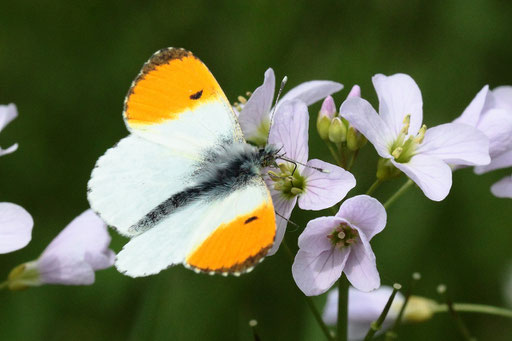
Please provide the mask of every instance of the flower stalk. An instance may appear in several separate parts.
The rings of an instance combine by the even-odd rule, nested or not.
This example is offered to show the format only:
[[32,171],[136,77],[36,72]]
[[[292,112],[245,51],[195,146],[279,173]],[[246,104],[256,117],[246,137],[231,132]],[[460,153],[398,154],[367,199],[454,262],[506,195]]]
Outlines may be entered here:
[[[333,340],[333,338],[330,331],[328,327],[323,320],[321,314],[315,305],[311,297],[304,295],[302,296],[306,298],[306,302],[315,319],[322,330],[328,341],[329,340]],[[284,241],[283,239],[282,244],[290,261],[293,263],[294,259],[294,257],[293,253],[289,247],[285,240]]]
[[466,341],[477,341],[471,334],[468,328],[455,309],[451,300],[446,292],[446,285],[439,285],[438,290],[439,294],[444,296],[446,302],[446,306],[448,311],[452,317],[457,327],[462,335]]
[[348,341],[348,299],[349,283],[346,276],[341,276],[338,282],[338,307],[337,330],[337,341]]
[[368,190],[367,189],[366,195],[370,195],[379,187],[382,182],[382,180],[380,179],[376,179],[374,183],[372,184]]
[[377,320],[371,324],[371,326],[367,333],[365,338],[364,341],[368,341],[372,340],[373,337],[377,331],[379,331],[390,309],[394,299],[397,293],[401,288],[400,284],[395,283],[393,286],[393,291],[381,314]]
[[406,294],[404,302],[401,307],[398,315],[392,327],[386,334],[386,341],[390,341],[396,339],[397,335],[396,331],[402,320],[405,311],[413,290],[416,284],[421,278],[420,273],[413,273],[411,281]]
[[387,209],[388,208],[411,187],[412,184],[413,186],[413,181],[410,179],[408,179],[391,197],[385,202],[383,206]]
[[[480,304],[464,303],[453,303],[452,307],[456,312],[467,313],[477,313],[498,316],[506,318],[512,319],[512,310],[504,308],[487,305]],[[442,313],[450,311],[448,304],[440,304],[435,307],[435,313]]]

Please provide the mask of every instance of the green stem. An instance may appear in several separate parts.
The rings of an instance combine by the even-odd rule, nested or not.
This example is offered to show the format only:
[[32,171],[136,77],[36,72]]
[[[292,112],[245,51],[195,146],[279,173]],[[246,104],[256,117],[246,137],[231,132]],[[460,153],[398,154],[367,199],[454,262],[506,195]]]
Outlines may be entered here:
[[4,289],[8,287],[8,281],[7,281],[0,283],[0,290]]
[[336,150],[331,142],[327,141],[326,143],[328,148],[336,162],[339,166],[341,163],[340,156],[338,154]]
[[346,169],[347,165],[347,160],[346,156],[345,149],[342,143],[340,143],[336,145],[341,155],[341,163],[338,164],[343,168]]
[[422,276],[418,273],[413,273],[411,281],[408,287],[404,302],[401,307],[398,315],[391,329],[387,332],[386,333],[386,341],[390,341],[396,339],[397,337],[397,333],[396,331],[401,322],[406,308],[416,283],[421,277]]
[[[320,313],[316,307],[311,297],[307,296],[302,296],[306,298],[306,302],[308,306],[327,339],[328,340],[333,340],[330,330],[324,322],[322,318]],[[282,244],[281,244],[285,250],[288,257],[293,264],[294,258],[293,254],[291,250],[284,239],[283,238]]]
[[391,197],[385,202],[383,206],[387,209],[390,206],[401,196],[409,189],[414,182],[412,180],[408,179]]
[[350,171],[355,161],[355,160],[357,157],[359,150],[358,148],[357,150],[355,150],[352,154],[352,156],[348,165],[347,170],[348,171]]
[[372,340],[377,331],[381,329],[383,323],[389,311],[396,294],[401,288],[402,287],[398,284],[394,284],[396,285],[393,285],[393,291],[386,304],[381,314],[377,320],[372,323],[370,328],[367,333],[365,338],[364,341],[368,341]]
[[338,305],[337,328],[337,341],[348,341],[348,301],[349,283],[346,277],[342,275],[338,282]]
[[471,333],[462,319],[459,315],[457,311],[454,309],[453,304],[450,299],[446,296],[446,304],[449,312],[457,326],[457,327],[464,338],[468,341],[476,341],[476,339],[472,337]]
[[366,195],[371,195],[378,187],[382,182],[382,180],[380,179],[376,179],[374,183],[372,184],[368,190],[367,189]]
[[323,321],[320,313],[316,307],[311,297],[307,296],[304,296],[309,307],[315,318],[322,330],[327,340],[333,340],[333,338],[329,329],[325,323]]
[[[512,319],[512,310],[493,306],[479,304],[463,303],[453,303],[453,309],[458,312],[465,313],[478,313],[498,316],[507,318]],[[447,304],[441,304],[435,307],[435,313],[440,313],[449,312],[449,308]]]

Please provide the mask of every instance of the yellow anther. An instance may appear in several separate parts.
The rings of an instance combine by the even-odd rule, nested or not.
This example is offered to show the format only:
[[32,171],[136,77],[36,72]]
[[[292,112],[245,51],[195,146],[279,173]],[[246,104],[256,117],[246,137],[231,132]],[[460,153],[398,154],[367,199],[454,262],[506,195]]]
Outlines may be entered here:
[[415,143],[420,144],[423,142],[424,138],[427,128],[426,124],[425,126],[424,124],[420,129],[415,139],[414,140]]
[[408,132],[410,125],[410,119],[411,115],[409,114],[405,116],[403,122],[403,126],[401,130],[401,133],[406,134],[408,134]]
[[252,92],[248,91],[246,93],[247,98],[248,96],[249,98],[252,94]]
[[247,99],[246,98],[242,96],[238,96],[237,98],[238,100],[241,104],[245,104],[247,101]]
[[398,147],[391,153],[392,155],[395,159],[399,158],[402,152],[403,152],[403,148],[402,147]]

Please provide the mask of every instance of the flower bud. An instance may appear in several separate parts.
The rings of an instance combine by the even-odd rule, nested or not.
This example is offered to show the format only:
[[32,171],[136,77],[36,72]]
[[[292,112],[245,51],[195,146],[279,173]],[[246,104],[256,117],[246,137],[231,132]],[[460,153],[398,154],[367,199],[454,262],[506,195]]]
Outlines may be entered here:
[[435,301],[423,297],[415,296],[410,296],[409,300],[404,312],[404,321],[411,322],[422,322],[430,319],[434,314],[438,305]]
[[352,152],[361,148],[367,143],[367,139],[353,127],[349,126],[347,134],[347,146]]
[[354,97],[361,97],[361,90],[359,86],[358,85],[354,85],[348,95],[347,98]]
[[39,286],[42,284],[40,278],[39,271],[38,271],[36,262],[30,262],[19,265],[11,270],[8,276],[8,288],[14,291],[27,289],[28,287],[35,286]]
[[332,121],[328,131],[328,136],[330,141],[334,143],[340,143],[345,141],[346,139],[347,132],[347,128],[339,117],[335,117]]
[[391,162],[389,159],[380,158],[378,162],[376,175],[377,179],[384,181],[387,180],[391,179],[399,175],[400,175],[400,170],[395,167]]
[[332,97],[328,95],[325,99],[319,112],[317,122],[317,130],[320,136],[323,140],[327,140],[329,136],[328,137],[329,132],[329,128],[331,124],[331,120],[335,117],[336,111],[335,103]]
[[317,122],[317,130],[320,137],[324,140],[328,140],[329,134],[329,128],[331,124],[331,119],[325,116],[320,116],[319,114]]
[[336,108],[334,100],[332,97],[333,96],[329,96],[325,98],[323,102],[319,113],[319,117],[325,116],[332,120],[334,117],[336,113]]

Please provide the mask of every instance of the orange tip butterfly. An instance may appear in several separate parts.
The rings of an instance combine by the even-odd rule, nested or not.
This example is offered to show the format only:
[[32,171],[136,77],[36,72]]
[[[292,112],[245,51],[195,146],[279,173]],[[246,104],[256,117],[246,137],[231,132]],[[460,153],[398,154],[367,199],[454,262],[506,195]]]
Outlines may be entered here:
[[156,274],[172,265],[181,264],[198,272],[238,275],[251,270],[267,253],[273,244],[276,230],[274,210],[270,194],[261,176],[261,169],[274,163],[277,151],[272,145],[260,149],[246,143],[236,116],[224,93],[207,67],[188,50],[168,47],[157,52],[145,64],[131,86],[125,99],[123,117],[130,134],[121,140],[98,159],[88,184],[88,199],[93,210],[121,234],[131,238],[118,255],[115,265],[120,272],[132,277],[146,276]]

